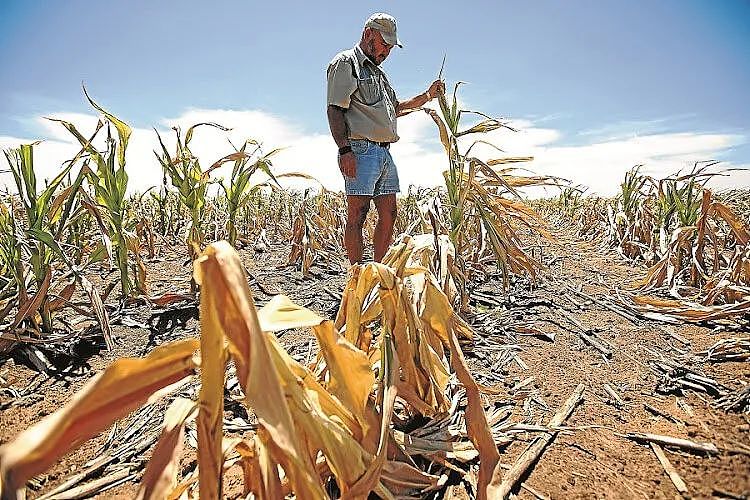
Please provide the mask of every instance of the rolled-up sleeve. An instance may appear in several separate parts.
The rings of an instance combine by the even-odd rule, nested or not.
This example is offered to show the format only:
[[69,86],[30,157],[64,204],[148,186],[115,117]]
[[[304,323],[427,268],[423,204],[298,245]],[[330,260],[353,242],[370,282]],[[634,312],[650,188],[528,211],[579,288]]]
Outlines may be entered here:
[[327,104],[338,106],[347,110],[350,106],[351,96],[358,86],[352,73],[352,63],[345,58],[339,57],[330,63],[327,72]]

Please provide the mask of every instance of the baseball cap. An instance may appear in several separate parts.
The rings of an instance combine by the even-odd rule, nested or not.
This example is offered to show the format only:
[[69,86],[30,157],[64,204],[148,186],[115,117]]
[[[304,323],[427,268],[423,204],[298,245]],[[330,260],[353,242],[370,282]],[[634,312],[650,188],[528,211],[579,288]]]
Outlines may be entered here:
[[375,13],[369,17],[365,24],[365,28],[370,27],[378,30],[381,34],[385,42],[390,45],[396,45],[400,47],[403,47],[397,36],[396,27],[396,21],[394,17],[385,13]]

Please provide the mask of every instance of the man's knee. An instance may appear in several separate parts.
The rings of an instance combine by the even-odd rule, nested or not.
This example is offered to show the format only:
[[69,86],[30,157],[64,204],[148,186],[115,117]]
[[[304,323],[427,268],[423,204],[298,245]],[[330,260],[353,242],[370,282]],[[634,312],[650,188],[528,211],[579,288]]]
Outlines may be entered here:
[[389,207],[388,213],[391,219],[395,220],[397,215],[397,208],[395,204],[391,207]]
[[369,204],[365,204],[355,207],[350,207],[348,211],[347,225],[355,229],[359,228],[360,230],[363,226],[369,209]]
[[397,213],[397,206],[394,200],[383,200],[382,202],[378,203],[377,207],[379,219],[384,220],[392,221],[396,219]]

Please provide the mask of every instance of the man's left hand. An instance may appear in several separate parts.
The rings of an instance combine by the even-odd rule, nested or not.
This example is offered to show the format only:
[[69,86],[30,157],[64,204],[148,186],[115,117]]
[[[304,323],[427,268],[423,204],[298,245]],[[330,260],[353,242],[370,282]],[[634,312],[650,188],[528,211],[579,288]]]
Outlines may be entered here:
[[427,92],[429,98],[431,99],[436,97],[441,94],[445,94],[445,84],[442,80],[438,79],[433,82],[430,86]]

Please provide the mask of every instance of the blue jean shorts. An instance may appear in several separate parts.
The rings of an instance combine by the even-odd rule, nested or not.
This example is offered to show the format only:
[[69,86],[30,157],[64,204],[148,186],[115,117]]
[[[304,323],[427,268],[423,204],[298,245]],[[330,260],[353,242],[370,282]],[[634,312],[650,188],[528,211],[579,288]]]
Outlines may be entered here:
[[351,178],[344,175],[346,195],[361,195],[375,197],[383,195],[399,193],[400,189],[397,170],[388,148],[366,140],[351,140],[350,145],[356,158],[356,177]]

